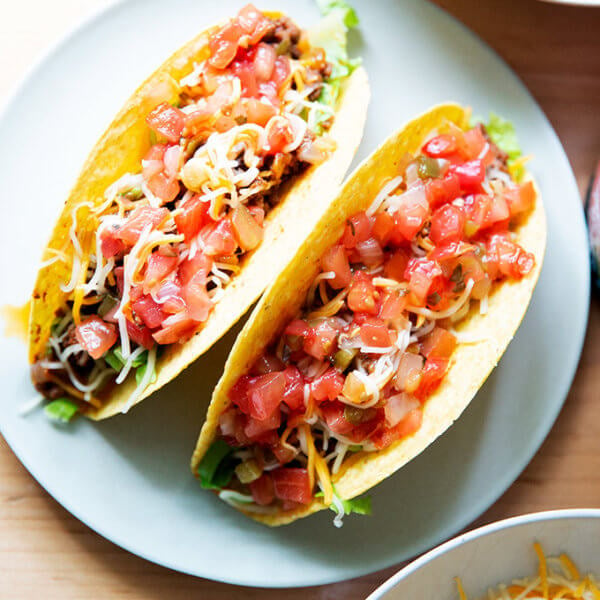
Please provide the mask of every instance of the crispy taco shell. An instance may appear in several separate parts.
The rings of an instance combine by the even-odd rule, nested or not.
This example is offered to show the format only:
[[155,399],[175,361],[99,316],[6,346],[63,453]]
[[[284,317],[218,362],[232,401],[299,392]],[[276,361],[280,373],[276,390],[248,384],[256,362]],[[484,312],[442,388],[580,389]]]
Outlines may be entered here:
[[[430,132],[450,121],[463,128],[468,126],[468,111],[455,103],[435,107],[412,121],[391,136],[353,172],[316,226],[277,280],[264,294],[238,338],[229,356],[223,375],[216,388],[191,463],[193,473],[217,434],[219,416],[229,405],[228,393],[239,377],[247,373],[256,360],[301,308],[308,288],[320,269],[321,255],[342,236],[347,218],[369,206],[386,181],[397,174],[397,167],[406,152],[417,153]],[[487,314],[481,315],[478,308],[470,312],[456,328],[478,342],[458,345],[451,360],[451,365],[441,385],[425,404],[422,425],[416,433],[375,452],[358,452],[343,462],[340,471],[331,478],[341,499],[349,499],[361,494],[386,478],[420,453],[449,427],[462,413],[500,359],[524,316],[541,269],[546,241],[546,222],[538,187],[534,211],[516,228],[517,242],[535,256],[536,263],[533,272],[521,280],[508,280],[494,285],[490,294]],[[309,505],[290,511],[273,514],[245,513],[250,517],[270,526],[286,524],[327,507],[318,498]]]
[[[244,256],[240,272],[225,289],[224,295],[215,305],[210,317],[195,336],[185,343],[169,346],[157,362],[155,382],[147,387],[138,402],[163,386],[205,352],[240,319],[291,258],[302,241],[314,227],[344,177],[361,139],[369,97],[369,89],[366,72],[359,66],[345,82],[329,135],[336,143],[336,149],[325,162],[295,177],[279,192],[281,201],[265,218],[264,238],[258,249]],[[118,114],[90,153],[57,221],[44,254],[45,259],[55,256],[57,251],[67,255],[66,262],[59,261],[39,271],[32,298],[29,332],[29,360],[33,363],[44,354],[49,337],[51,324],[72,296],[61,291],[60,283],[70,280],[73,253],[69,238],[73,208],[87,202],[97,206],[103,202],[105,190],[126,172],[138,172],[140,163],[150,146],[150,135],[144,118],[159,102],[175,100],[178,92],[176,82],[193,70],[194,64],[209,57],[208,39],[220,26],[208,29],[185,45],[162,64],[137,90]],[[104,419],[122,411],[136,386],[135,379],[130,376],[123,384],[113,387],[98,409],[91,407],[85,414],[95,420]],[[281,13],[265,12],[271,18],[278,18]]]

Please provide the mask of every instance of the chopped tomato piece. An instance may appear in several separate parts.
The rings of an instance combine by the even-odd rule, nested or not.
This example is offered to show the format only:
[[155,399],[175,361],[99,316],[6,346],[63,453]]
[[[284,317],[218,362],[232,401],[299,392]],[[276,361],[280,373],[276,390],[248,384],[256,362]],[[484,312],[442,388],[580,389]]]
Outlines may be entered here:
[[503,235],[494,235],[491,239],[488,248],[488,255],[486,258],[486,264],[494,262],[502,275],[519,279],[531,271],[535,263],[535,259],[533,255],[527,252]]
[[232,229],[231,221],[223,218],[207,237],[205,241],[205,248],[204,252],[209,256],[223,255],[224,256],[233,254],[237,248],[237,243]]
[[474,127],[464,133],[464,141],[466,156],[467,159],[474,159],[478,158],[483,161],[484,165],[488,166],[494,161],[494,151],[484,135],[481,127]]
[[452,173],[448,173],[441,179],[436,178],[428,180],[425,184],[427,200],[432,210],[446,203],[453,201],[461,195],[460,183],[458,177]]
[[284,363],[275,355],[270,353],[260,355],[253,367],[252,372],[253,375],[263,375],[265,374],[283,370],[285,367]]
[[223,69],[229,65],[236,55],[238,47],[238,41],[241,34],[241,29],[236,21],[234,20],[224,26],[209,39],[209,46],[211,55],[208,60],[209,64],[218,69]]
[[456,347],[457,343],[456,337],[446,329],[439,327],[435,327],[430,333],[423,337],[420,344],[421,352],[425,357],[440,358],[449,359]]
[[437,209],[431,217],[430,238],[437,246],[451,242],[459,241],[464,236],[464,229],[465,217],[463,212],[457,207],[450,204],[447,204]]
[[334,351],[337,332],[328,322],[322,321],[315,327],[311,328],[304,340],[303,347],[304,351],[315,358],[321,360]]
[[310,334],[310,328],[306,322],[306,321],[299,319],[295,319],[289,323],[284,331],[285,335],[295,336],[306,337]]
[[187,307],[188,313],[190,318],[197,322],[205,322],[212,307],[212,303],[208,295],[206,287],[206,277],[204,271],[199,271],[187,284],[183,290],[183,298]]
[[263,473],[259,478],[249,483],[250,492],[256,504],[265,506],[271,504],[275,498],[275,494],[273,480],[269,473]]
[[185,114],[177,108],[170,105],[169,103],[163,102],[150,112],[146,119],[147,124],[155,131],[166,138],[169,142],[178,143],[185,123]]
[[186,259],[179,265],[179,277],[182,285],[184,286],[188,284],[191,280],[194,277],[200,272],[204,273],[205,279],[211,271],[213,264],[212,259],[203,253],[196,253],[195,257]]
[[341,392],[344,384],[344,377],[339,371],[334,368],[329,368],[324,374],[314,380],[311,384],[311,391],[313,396],[318,403],[324,400],[335,400]]
[[271,21],[265,15],[252,4],[248,4],[239,11],[236,20],[242,32],[250,37],[248,40],[249,45],[253,45],[259,42],[262,37],[272,28]]
[[272,82],[275,87],[277,91],[281,90],[284,84],[289,77],[291,72],[291,67],[289,59],[287,56],[278,56],[275,62],[274,69],[271,78]]
[[328,280],[329,285],[335,289],[339,289],[344,288],[349,285],[352,279],[352,275],[346,252],[343,246],[338,244],[328,249],[323,256],[321,260],[321,266],[324,272],[330,271],[336,274],[334,278]]
[[132,304],[132,308],[134,312],[148,328],[153,329],[159,328],[166,316],[163,312],[161,305],[155,302],[150,295],[143,295]]
[[245,435],[251,440],[255,440],[262,437],[268,432],[276,430],[279,426],[281,421],[281,411],[277,407],[270,416],[262,420],[255,419],[251,417],[248,420],[244,430]]
[[209,221],[208,210],[210,206],[210,202],[202,201],[200,196],[196,194],[179,207],[181,212],[174,217],[175,223],[179,232],[184,235],[185,241],[188,242],[196,236],[204,225]]
[[106,260],[120,255],[125,251],[126,247],[123,241],[115,237],[116,231],[113,229],[103,229],[100,234],[101,248],[101,252]]
[[278,408],[283,399],[285,389],[286,379],[282,372],[276,372],[249,379],[247,391],[248,399],[248,414],[253,418],[259,420],[264,420],[269,418]]
[[163,171],[152,176],[147,182],[148,189],[165,204],[175,200],[180,191],[180,183],[175,179],[170,177]]
[[388,328],[381,319],[370,317],[360,326],[360,336],[364,345],[374,347],[383,348],[391,346],[391,341]]
[[459,151],[460,147],[457,139],[454,135],[446,134],[439,135],[431,139],[425,143],[422,149],[423,153],[432,158],[444,158],[455,155]]
[[414,258],[409,261],[405,276],[409,281],[409,289],[414,295],[419,303],[424,304],[436,279],[441,276],[443,273],[438,263],[426,258]]
[[154,342],[151,331],[144,325],[139,325],[127,319],[126,324],[127,333],[130,339],[137,344],[140,345],[149,350],[154,346]]
[[406,307],[408,298],[407,295],[399,290],[390,290],[385,293],[378,316],[385,321],[386,320],[393,320],[401,318]]
[[413,434],[421,427],[422,421],[422,409],[419,407],[410,410],[407,414],[398,424],[391,428],[380,430],[370,438],[377,449],[381,449],[387,447],[393,442]]
[[434,392],[440,384],[448,368],[449,360],[445,358],[428,357],[423,368],[420,384],[414,395],[422,402]]
[[376,290],[372,283],[370,278],[362,271],[357,271],[353,276],[347,299],[348,307],[354,312],[363,312],[369,314],[376,315],[378,311],[377,303],[375,298]]
[[481,184],[485,178],[485,167],[483,163],[479,158],[456,165],[451,165],[450,172],[455,174],[458,178],[461,188],[468,192],[479,192],[481,189]]
[[294,141],[294,133],[288,120],[286,119],[280,119],[269,124],[267,142],[268,140],[268,154],[275,154],[283,152],[286,147]]
[[376,213],[372,229],[372,234],[381,246],[385,246],[390,240],[395,225],[394,220],[388,212],[384,211]]
[[428,216],[429,208],[423,188],[413,188],[400,196],[399,205],[398,209],[393,216],[395,223],[395,228],[407,241],[411,241],[418,232],[423,226]]
[[231,221],[235,238],[238,244],[242,250],[247,251],[251,250],[258,246],[262,240],[263,236],[263,229],[253,217],[249,210],[241,203],[231,214]]
[[247,121],[250,123],[255,123],[264,127],[272,117],[277,114],[277,110],[270,103],[264,102],[254,98],[248,98],[245,103],[246,115]]
[[401,282],[406,278],[404,277],[410,256],[409,252],[402,249],[397,249],[386,262],[384,266],[384,273],[386,277]]
[[272,473],[275,493],[276,497],[282,500],[288,500],[306,505],[310,503],[312,499],[312,491],[310,487],[308,471],[304,468],[293,468],[284,467],[276,469]]
[[519,186],[510,186],[504,194],[509,206],[511,216],[518,215],[529,211],[534,207],[536,194],[534,185],[532,181],[528,181]]
[[286,381],[283,396],[283,401],[292,411],[304,407],[304,385],[303,378],[299,370],[294,366],[289,366],[283,371]]
[[160,329],[152,334],[152,336],[156,342],[163,345],[181,342],[189,338],[193,334],[197,327],[197,322],[188,315],[186,311],[181,312],[171,315],[164,320]]
[[348,249],[355,248],[358,243],[366,241],[371,235],[372,224],[365,212],[360,212],[348,219],[342,239],[342,244]]
[[169,217],[169,211],[165,208],[157,208],[146,206],[136,208],[129,214],[125,223],[118,228],[115,233],[115,237],[122,240],[128,245],[133,246],[138,240],[143,230],[147,227],[153,229],[159,225]]
[[174,271],[177,266],[178,259],[177,256],[165,256],[156,251],[149,256],[146,266],[143,285],[144,289],[148,290],[154,287],[165,280],[168,275]]
[[345,435],[353,431],[354,425],[347,420],[344,416],[344,404],[340,402],[326,402],[319,406],[320,410],[324,419],[328,426],[333,432],[341,435]]
[[77,340],[84,350],[94,359],[98,359],[104,355],[114,344],[117,340],[118,336],[115,326],[102,320],[100,317],[94,315],[87,318],[76,327],[75,333]]

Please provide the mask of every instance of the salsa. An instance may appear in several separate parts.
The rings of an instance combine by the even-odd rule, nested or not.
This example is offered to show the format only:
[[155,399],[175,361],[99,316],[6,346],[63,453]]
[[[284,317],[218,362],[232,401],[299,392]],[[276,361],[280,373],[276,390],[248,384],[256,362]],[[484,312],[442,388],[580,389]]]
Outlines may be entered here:
[[[229,476],[220,488],[235,494],[241,508],[254,511],[289,510],[311,503],[318,494],[328,505],[337,500],[331,480],[352,453],[378,451],[416,432],[421,427],[424,405],[443,381],[460,340],[454,328],[472,309],[485,314],[490,291],[503,280],[524,278],[533,270],[535,257],[517,244],[511,228],[534,207],[536,194],[532,181],[517,182],[509,171],[507,155],[491,140],[482,124],[464,131],[449,123],[446,133],[433,132],[417,154],[404,156],[394,177],[388,181],[367,209],[348,218],[342,237],[321,256],[320,271],[309,288],[303,308],[229,392],[230,406],[220,415],[217,444],[228,449]],[[201,483],[210,484],[202,474],[202,465],[210,458],[212,446],[200,465]]]
[[228,283],[237,275],[243,257],[261,244],[266,217],[278,200],[276,190],[290,178],[327,158],[336,146],[326,133],[334,119],[334,104],[321,98],[331,79],[332,65],[321,48],[311,46],[307,34],[286,17],[270,18],[249,4],[209,37],[210,55],[173,86],[173,100],[158,103],[145,117],[152,142],[137,171],[117,179],[97,203],[81,203],[73,210],[69,241],[72,258],[72,279],[61,283],[61,289],[68,294],[67,306],[54,322],[46,353],[32,365],[32,378],[38,391],[48,399],[67,396],[79,403],[83,411],[87,405],[100,406],[99,393],[135,374],[138,385],[128,404],[132,405],[155,376],[154,367],[161,347],[186,341],[203,326]]

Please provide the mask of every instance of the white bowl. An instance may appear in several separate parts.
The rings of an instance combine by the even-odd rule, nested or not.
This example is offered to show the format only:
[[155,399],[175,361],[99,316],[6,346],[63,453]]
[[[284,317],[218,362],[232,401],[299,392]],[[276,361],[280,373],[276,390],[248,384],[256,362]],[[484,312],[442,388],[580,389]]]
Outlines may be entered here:
[[547,556],[568,553],[582,573],[593,573],[600,576],[600,509],[571,509],[535,513],[512,518],[493,523],[459,536],[430,551],[401,570],[371,594],[367,600],[456,600],[458,596],[454,578],[459,575],[469,600],[480,598],[488,588],[501,583],[509,583],[515,578],[537,574],[538,562],[532,546],[535,541],[540,542]]

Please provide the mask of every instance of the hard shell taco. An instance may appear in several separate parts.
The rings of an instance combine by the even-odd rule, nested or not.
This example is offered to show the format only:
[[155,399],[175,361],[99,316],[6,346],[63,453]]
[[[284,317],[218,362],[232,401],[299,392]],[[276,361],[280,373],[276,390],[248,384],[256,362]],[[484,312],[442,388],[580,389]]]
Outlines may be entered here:
[[339,514],[369,511],[368,499],[354,499],[419,454],[458,418],[501,357],[526,312],[542,264],[546,235],[544,211],[535,182],[525,174],[512,125],[495,116],[489,126],[469,126],[469,111],[455,104],[437,106],[392,135],[356,169],[286,268],[261,299],[234,346],[214,395],[192,459],[192,468],[204,487],[217,490],[221,498],[251,517],[269,525],[281,525],[329,506]]
[[32,301],[29,354],[33,383],[45,398],[57,401],[58,416],[77,410],[97,420],[127,409],[169,381],[218,340],[241,317],[291,257],[334,196],[362,136],[369,92],[365,72],[346,56],[346,22],[355,20],[355,14],[339,5],[312,30],[303,31],[286,15],[261,12],[250,4],[225,23],[206,30],[171,56],[130,98],[90,154],[55,226],[36,282]]

